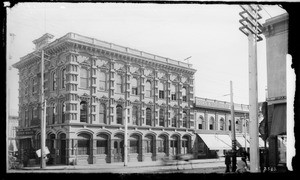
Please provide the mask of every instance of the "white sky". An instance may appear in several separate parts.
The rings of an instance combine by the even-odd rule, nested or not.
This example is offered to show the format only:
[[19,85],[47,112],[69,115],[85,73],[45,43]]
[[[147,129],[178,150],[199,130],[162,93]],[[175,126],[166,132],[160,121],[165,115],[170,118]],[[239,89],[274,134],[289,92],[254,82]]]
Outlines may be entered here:
[[[169,58],[181,61],[190,56],[189,61],[197,71],[195,75],[195,96],[220,100],[230,101],[230,96],[222,96],[230,93],[230,80],[233,81],[234,103],[248,104],[249,100],[248,79],[248,39],[239,29],[239,23],[240,17],[238,13],[242,11],[238,5],[232,5],[178,4],[149,4],[111,3],[20,3],[8,11],[7,38],[8,55],[12,57],[7,59],[7,66],[19,61],[21,57],[35,50],[32,41],[40,37],[45,33],[49,33],[55,36],[53,40],[61,37],[69,32],[73,32],[90,37]],[[266,73],[266,53],[265,40],[259,42],[257,47],[258,59],[258,101],[264,101],[267,84]],[[14,68],[7,71],[7,86],[10,93],[9,101],[12,114],[17,115],[18,103],[18,70]],[[260,22],[264,24],[264,20],[286,12],[279,7],[274,5],[270,6],[264,5],[261,14],[263,18]],[[10,33],[15,34],[14,38],[10,37]]]

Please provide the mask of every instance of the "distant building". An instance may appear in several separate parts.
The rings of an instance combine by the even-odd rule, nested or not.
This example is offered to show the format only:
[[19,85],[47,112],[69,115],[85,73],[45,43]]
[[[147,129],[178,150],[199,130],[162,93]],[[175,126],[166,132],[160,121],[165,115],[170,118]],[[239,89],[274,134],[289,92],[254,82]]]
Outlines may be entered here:
[[[194,106],[195,118],[195,130],[196,138],[194,144],[194,152],[197,158],[208,158],[220,156],[224,156],[224,150],[227,151],[232,149],[232,141],[231,137],[232,133],[231,123],[232,123],[230,103],[228,102],[211,99],[196,97]],[[241,149],[245,150],[245,146],[249,152],[250,143],[249,130],[249,106],[241,104],[234,104],[235,118],[235,123],[237,146],[237,150]],[[263,143],[262,139],[258,139],[261,141],[259,143],[260,147],[263,147]]]
[[269,157],[270,165],[274,167],[280,164],[286,164],[286,97],[286,57],[288,50],[288,14],[283,14],[266,20],[265,24],[263,24],[263,32],[266,38],[267,64],[267,82],[268,90],[267,88],[268,118],[268,126],[269,139],[268,137],[270,157]]
[[18,151],[16,136],[17,129],[19,125],[19,120],[18,116],[14,116],[10,115],[9,117],[8,115],[8,119],[7,124],[8,124],[7,129],[8,127],[7,132],[7,136],[8,138],[7,137],[8,142],[7,140],[8,151],[10,152],[14,152]]

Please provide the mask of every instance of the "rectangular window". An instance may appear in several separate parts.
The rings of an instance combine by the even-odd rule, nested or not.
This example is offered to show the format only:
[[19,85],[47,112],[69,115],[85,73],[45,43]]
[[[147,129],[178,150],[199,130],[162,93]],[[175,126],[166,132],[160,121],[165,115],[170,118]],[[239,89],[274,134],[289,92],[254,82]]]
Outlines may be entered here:
[[107,154],[107,140],[97,140],[97,154]]
[[160,99],[164,99],[165,96],[164,95],[165,92],[161,90],[159,90],[159,97]]
[[101,91],[105,91],[106,89],[107,80],[107,76],[106,73],[102,72],[100,72],[99,79],[99,90]]
[[138,141],[136,140],[131,140],[130,143],[130,148],[129,152],[132,153],[138,153]]
[[89,140],[78,140],[78,155],[89,155]]
[[138,95],[138,89],[139,88],[136,87],[132,88],[132,95]]
[[171,100],[176,100],[176,94],[171,94]]
[[83,68],[81,68],[80,75],[80,87],[83,88],[87,89],[89,84],[88,78],[89,76],[89,71],[87,69]]
[[202,129],[202,124],[198,124],[198,129]]

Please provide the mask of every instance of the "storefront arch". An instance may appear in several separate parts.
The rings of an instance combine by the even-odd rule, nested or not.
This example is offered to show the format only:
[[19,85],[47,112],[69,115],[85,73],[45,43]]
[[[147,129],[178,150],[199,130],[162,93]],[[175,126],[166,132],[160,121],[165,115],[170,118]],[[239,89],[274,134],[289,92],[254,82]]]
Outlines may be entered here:
[[180,143],[179,145],[180,136],[176,134],[173,134],[170,138],[170,152],[169,150],[170,155],[174,155],[172,156],[179,154],[180,152],[179,153]]

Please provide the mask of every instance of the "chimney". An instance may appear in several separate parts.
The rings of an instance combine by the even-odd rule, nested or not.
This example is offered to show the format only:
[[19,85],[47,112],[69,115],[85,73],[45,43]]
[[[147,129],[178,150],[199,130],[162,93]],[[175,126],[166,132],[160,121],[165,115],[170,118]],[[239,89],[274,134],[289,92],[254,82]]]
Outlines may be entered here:
[[48,33],[45,34],[39,38],[34,40],[33,42],[35,45],[35,50],[38,50],[42,48],[48,44],[50,43],[50,38],[51,40],[54,36]]

